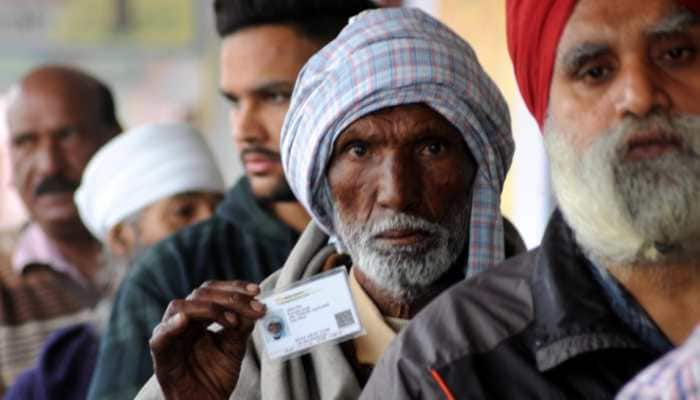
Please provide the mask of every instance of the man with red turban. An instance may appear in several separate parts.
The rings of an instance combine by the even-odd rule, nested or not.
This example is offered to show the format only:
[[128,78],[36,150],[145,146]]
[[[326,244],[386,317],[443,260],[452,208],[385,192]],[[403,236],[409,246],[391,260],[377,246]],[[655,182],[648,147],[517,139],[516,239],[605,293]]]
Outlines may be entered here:
[[700,0],[507,0],[509,47],[521,93],[543,131],[558,208],[552,217],[540,247],[453,287],[424,309],[394,342],[375,369],[362,398],[489,399],[610,399],[638,372],[686,340],[700,320],[700,90]]

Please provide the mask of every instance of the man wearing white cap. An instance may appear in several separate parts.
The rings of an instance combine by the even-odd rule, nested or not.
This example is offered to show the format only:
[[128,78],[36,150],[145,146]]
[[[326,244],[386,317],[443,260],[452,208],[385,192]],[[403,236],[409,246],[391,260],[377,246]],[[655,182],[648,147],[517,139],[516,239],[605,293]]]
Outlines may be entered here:
[[[224,184],[210,151],[199,133],[185,124],[151,124],[127,131],[108,142],[95,154],[87,165],[75,197],[79,213],[86,227],[104,246],[103,251],[108,268],[103,279],[109,281],[113,294],[127,268],[129,262],[138,256],[144,249],[180,229],[210,217],[222,196]],[[85,399],[96,360],[99,338],[111,305],[112,295],[97,305],[92,324],[75,325],[60,330],[49,337],[40,356],[37,367],[20,375],[5,398],[10,399]]]
[[186,226],[210,217],[224,190],[224,183],[210,151],[200,134],[189,126],[181,124],[150,124],[126,132],[105,145],[91,160],[86,169],[75,198],[83,222],[93,235],[110,249],[113,255],[135,258],[141,250]]

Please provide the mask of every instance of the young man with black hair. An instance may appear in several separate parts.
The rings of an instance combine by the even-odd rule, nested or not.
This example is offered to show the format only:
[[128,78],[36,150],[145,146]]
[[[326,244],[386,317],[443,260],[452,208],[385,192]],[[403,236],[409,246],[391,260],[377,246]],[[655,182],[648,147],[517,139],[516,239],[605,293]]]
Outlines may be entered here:
[[184,297],[207,280],[242,280],[258,282],[282,266],[302,230],[309,221],[308,215],[294,197],[285,180],[280,162],[279,137],[297,74],[308,58],[338,33],[352,16],[374,5],[368,0],[215,0],[214,5],[218,33],[223,39],[221,49],[221,92],[231,103],[230,120],[234,137],[246,174],[228,193],[212,219],[181,232],[156,246],[136,262],[119,292],[106,334],[102,343],[95,373],[88,397],[92,399],[131,399],[153,372],[148,344],[153,328],[159,323],[170,300]]

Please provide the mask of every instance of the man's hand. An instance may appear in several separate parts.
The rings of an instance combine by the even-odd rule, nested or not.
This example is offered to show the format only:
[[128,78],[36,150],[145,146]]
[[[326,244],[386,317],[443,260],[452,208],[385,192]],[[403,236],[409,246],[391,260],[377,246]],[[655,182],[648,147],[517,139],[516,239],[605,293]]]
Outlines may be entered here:
[[[248,339],[256,321],[265,315],[264,305],[253,299],[260,291],[258,284],[239,281],[213,281],[204,284],[194,291],[184,300],[171,301],[160,324],[155,329],[149,342],[156,376],[167,399],[228,399],[237,382]],[[224,328],[215,333],[206,328],[214,321]]]

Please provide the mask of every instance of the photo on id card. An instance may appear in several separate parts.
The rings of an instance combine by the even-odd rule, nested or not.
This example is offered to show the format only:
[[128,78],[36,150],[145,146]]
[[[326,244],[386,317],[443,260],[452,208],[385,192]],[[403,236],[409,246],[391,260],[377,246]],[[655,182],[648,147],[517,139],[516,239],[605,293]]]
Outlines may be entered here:
[[345,268],[340,267],[298,282],[288,287],[260,297],[259,301],[266,305],[267,311],[265,316],[257,322],[256,329],[262,337],[265,353],[269,359],[281,361],[301,355],[320,345],[338,343],[364,334],[364,330],[360,322],[348,282],[348,275]]

